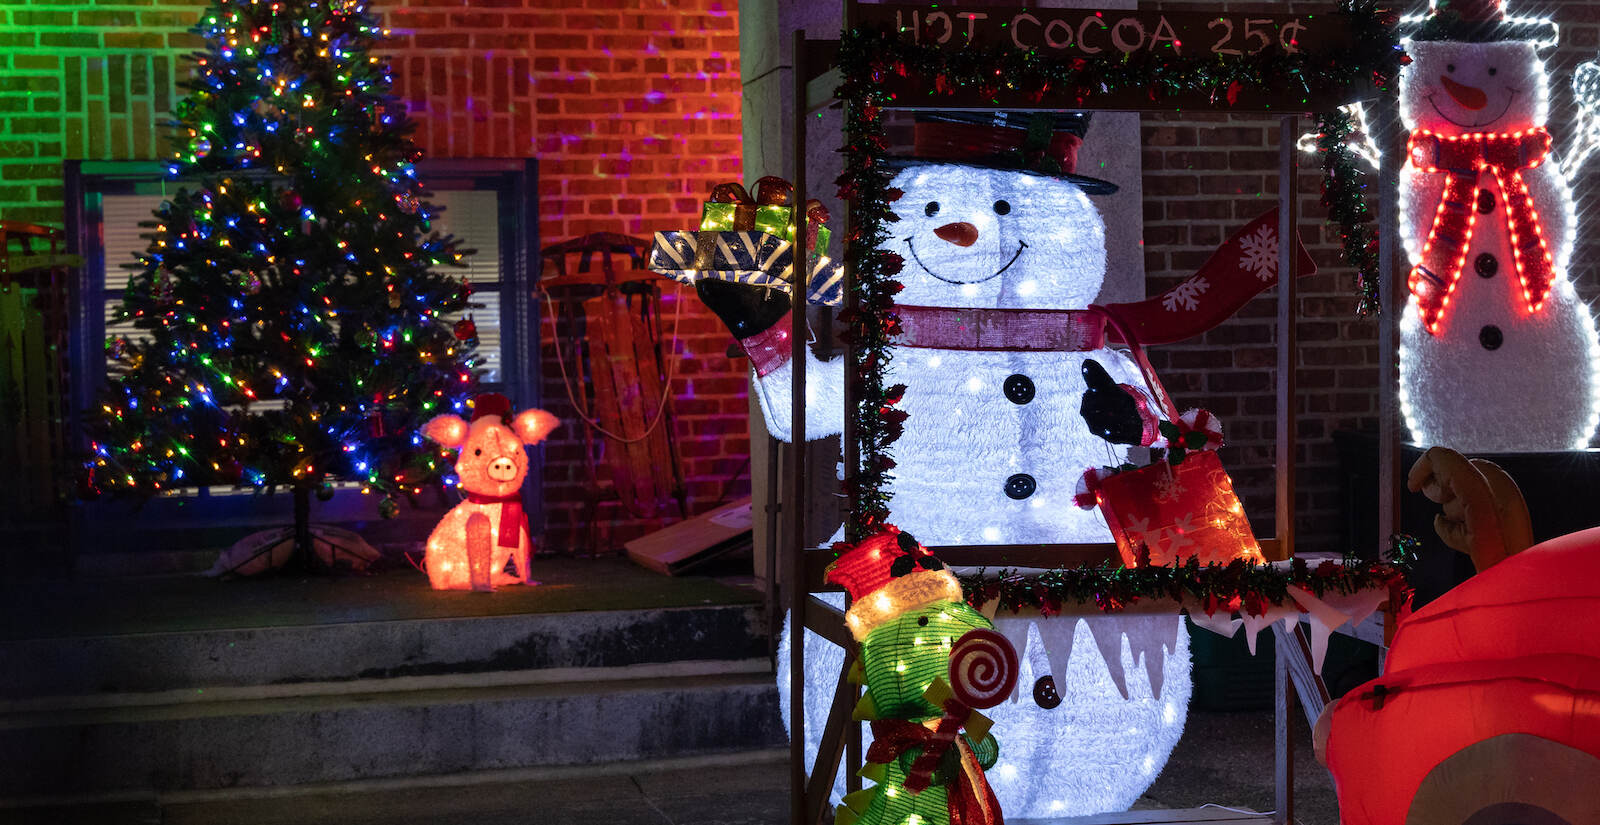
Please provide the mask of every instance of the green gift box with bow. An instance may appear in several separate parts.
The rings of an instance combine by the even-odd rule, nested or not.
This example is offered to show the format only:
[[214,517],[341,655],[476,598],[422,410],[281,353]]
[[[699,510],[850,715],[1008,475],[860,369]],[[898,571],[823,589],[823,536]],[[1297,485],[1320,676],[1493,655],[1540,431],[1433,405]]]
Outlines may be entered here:
[[[717,184],[704,208],[696,251],[695,268],[709,269],[716,239],[714,234],[722,232],[760,232],[794,242],[792,218],[794,199],[794,186],[783,178],[768,176],[756,181],[754,198],[739,182]],[[825,225],[829,215],[825,207],[817,200],[807,202],[807,250],[815,256],[825,251],[831,238],[831,230]]]

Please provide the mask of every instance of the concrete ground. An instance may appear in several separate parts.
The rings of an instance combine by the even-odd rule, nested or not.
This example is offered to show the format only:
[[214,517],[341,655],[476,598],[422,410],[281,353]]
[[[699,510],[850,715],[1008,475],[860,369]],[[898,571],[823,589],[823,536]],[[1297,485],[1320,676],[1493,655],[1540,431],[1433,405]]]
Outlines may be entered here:
[[[0,823],[11,825],[389,825],[773,825],[787,821],[787,751],[779,750],[658,762],[504,772],[308,788],[168,794],[149,799],[21,810],[0,810]],[[1274,807],[1272,713],[1191,713],[1184,736],[1161,775],[1136,808],[1188,808],[1211,804],[1267,812]],[[1308,731],[1302,719],[1296,730],[1296,820],[1307,825],[1338,825],[1337,807],[1328,773],[1312,759]]]

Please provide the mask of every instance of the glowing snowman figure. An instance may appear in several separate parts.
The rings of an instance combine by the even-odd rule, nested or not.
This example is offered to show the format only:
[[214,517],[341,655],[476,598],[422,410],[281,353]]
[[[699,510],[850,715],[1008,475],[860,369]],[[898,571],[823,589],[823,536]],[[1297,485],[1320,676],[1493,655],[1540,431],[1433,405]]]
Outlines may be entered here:
[[1567,278],[1576,223],[1572,196],[1544,129],[1548,115],[1548,78],[1533,36],[1554,40],[1553,26],[1506,19],[1498,2],[1457,2],[1446,13],[1436,9],[1405,47],[1413,62],[1401,72],[1400,107],[1411,140],[1401,182],[1402,231],[1412,266],[1408,282],[1411,292],[1402,320],[1401,403],[1413,442],[1474,452],[1582,449],[1587,445],[1600,418],[1596,368],[1600,347],[1592,317]]
[[[929,545],[1103,542],[1111,539],[1100,512],[1074,507],[1075,487],[1085,468],[1121,462],[1123,453],[1089,431],[1078,411],[1085,385],[1079,368],[1087,357],[1100,362],[1119,383],[1143,386],[1135,365],[1122,351],[1102,347],[1097,334],[1085,334],[1066,310],[1085,310],[1099,293],[1106,273],[1105,227],[1085,192],[1108,194],[1117,187],[1096,179],[957,163],[920,161],[907,164],[890,183],[904,194],[891,206],[899,217],[887,248],[905,258],[896,302],[903,328],[888,364],[887,383],[907,386],[900,407],[908,413],[904,434],[893,446],[893,521]],[[727,322],[755,362],[757,393],[772,435],[790,439],[792,368],[789,359],[786,295],[708,279],[697,284],[702,299]],[[842,432],[844,359],[819,362],[808,355],[806,436],[817,439]],[[1060,166],[1070,170],[1086,119],[1079,114],[1056,132],[1051,147],[1071,147]],[[960,155],[956,148],[922,138],[950,124],[918,122],[918,157]],[[1002,123],[995,132],[1025,133]]]
[[[1136,366],[1122,351],[1110,349],[1071,323],[1099,294],[1106,272],[1105,228],[1087,194],[1110,194],[1115,185],[1071,173],[1088,117],[1062,115],[1044,153],[1060,165],[1050,174],[964,162],[1027,132],[1013,116],[997,115],[982,124],[971,118],[918,121],[914,162],[905,162],[889,186],[901,190],[887,248],[905,258],[896,305],[904,329],[889,360],[887,384],[904,384],[905,432],[893,446],[892,521],[927,545],[1110,542],[1111,536],[1099,512],[1076,508],[1072,498],[1085,468],[1122,462],[1122,452],[1089,430],[1078,410],[1085,387],[1080,365],[1093,357],[1120,383],[1144,386]],[[991,781],[1006,813],[1016,818],[1126,809],[1150,785],[1181,735],[1191,683],[1187,632],[1180,616],[1147,617],[1139,628],[1096,617],[1096,633],[1073,633],[1077,621],[1040,622],[1046,636],[1012,640],[1036,661],[1059,664],[1054,678],[1063,702],[1051,710],[1031,698],[1038,675],[1029,676],[1018,698],[985,712],[1016,739],[1004,743]],[[771,434],[790,441],[792,375],[786,294],[704,278],[696,284],[702,300],[725,321],[751,357],[757,393]],[[844,359],[819,362],[807,352],[806,436],[817,439],[842,432]],[[807,645],[807,720],[814,753],[844,652],[810,633]],[[1125,696],[1116,679],[1129,655]],[[1166,638],[1152,651],[1142,638]]]

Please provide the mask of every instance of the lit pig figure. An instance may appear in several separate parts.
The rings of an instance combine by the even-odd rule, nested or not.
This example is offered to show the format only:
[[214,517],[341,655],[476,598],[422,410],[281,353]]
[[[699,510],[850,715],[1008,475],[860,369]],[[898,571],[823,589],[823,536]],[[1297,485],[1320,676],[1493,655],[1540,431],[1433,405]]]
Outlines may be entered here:
[[[429,536],[424,565],[433,589],[493,590],[495,586],[517,582],[529,584],[530,537],[527,519],[521,505],[520,490],[526,475],[528,460],[525,448],[541,441],[560,423],[551,413],[532,408],[510,417],[510,401],[496,393],[477,397],[471,423],[451,414],[434,418],[423,427],[423,435],[445,447],[459,450],[455,470],[466,499],[447,512]],[[507,563],[514,560],[515,573],[506,572]]]

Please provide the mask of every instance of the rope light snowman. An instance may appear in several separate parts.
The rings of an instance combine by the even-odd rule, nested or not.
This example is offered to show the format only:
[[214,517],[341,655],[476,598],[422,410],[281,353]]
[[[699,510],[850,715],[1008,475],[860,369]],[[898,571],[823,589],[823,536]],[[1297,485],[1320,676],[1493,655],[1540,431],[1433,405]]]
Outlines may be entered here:
[[1586,448],[1600,418],[1600,344],[1592,316],[1567,277],[1577,225],[1569,177],[1600,142],[1600,119],[1596,115],[1600,68],[1586,63],[1575,79],[1581,129],[1565,165],[1554,155],[1549,129],[1549,78],[1538,52],[1556,43],[1556,27],[1547,21],[1508,17],[1499,0],[1439,1],[1425,16],[1404,21],[1411,29],[1405,48],[1412,61],[1401,74],[1400,111],[1409,136],[1401,181],[1401,230],[1411,265],[1407,278],[1409,297],[1401,322],[1400,402],[1413,442],[1476,452],[1565,450]]

